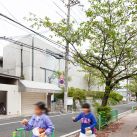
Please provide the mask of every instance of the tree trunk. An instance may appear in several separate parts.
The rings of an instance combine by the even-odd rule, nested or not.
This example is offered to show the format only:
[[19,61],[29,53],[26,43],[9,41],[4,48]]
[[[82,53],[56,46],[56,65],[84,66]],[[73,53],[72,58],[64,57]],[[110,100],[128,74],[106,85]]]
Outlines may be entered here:
[[88,82],[88,91],[92,90],[91,89],[91,73],[89,73]]
[[135,94],[136,98],[136,103],[137,101],[137,91]]
[[107,81],[106,84],[104,95],[102,99],[102,106],[106,106],[108,102],[109,97],[111,90],[110,85],[110,81]]

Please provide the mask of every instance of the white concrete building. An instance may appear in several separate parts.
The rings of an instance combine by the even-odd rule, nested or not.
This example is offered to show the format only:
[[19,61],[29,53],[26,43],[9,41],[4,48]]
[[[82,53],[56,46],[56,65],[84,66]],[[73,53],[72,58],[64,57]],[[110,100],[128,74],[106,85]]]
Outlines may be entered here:
[[[73,64],[69,64],[69,76],[70,76],[72,80],[70,81],[69,82],[69,87],[74,87],[82,89],[88,90],[88,85],[84,77],[86,73],[83,71],[81,70],[83,69],[78,66],[74,66]],[[104,91],[104,86],[102,85],[103,86],[97,85],[92,85],[91,88],[92,91]]]
[[[34,40],[34,47],[40,48],[44,50],[50,54],[44,53],[46,52],[41,52],[37,50],[34,50],[24,47],[14,44],[11,44],[5,47],[3,51],[3,67],[4,69],[8,69],[10,72],[14,71],[16,76],[21,76],[21,48],[22,50],[22,55],[23,71],[24,79],[28,80],[32,80],[32,72],[33,74],[33,80],[35,81],[44,82],[48,82],[48,78],[55,72],[53,71],[64,70],[64,61],[56,59],[56,58],[50,55],[55,54],[56,54],[60,53],[61,55],[60,50],[59,50],[54,47],[35,37]],[[32,43],[32,36],[30,36],[23,38],[19,39],[19,41],[23,41],[22,42],[30,45],[31,47]],[[33,60],[34,60],[33,67],[32,65],[32,56],[35,58]],[[34,52],[33,56],[32,53],[34,51]]]
[[[0,114],[15,115],[21,114],[21,94],[18,89],[19,88],[18,85],[19,78],[14,76],[9,75],[1,73],[0,74]],[[2,109],[3,108],[5,109]]]
[[[21,73],[23,70],[23,75],[25,80],[17,80],[19,81],[17,85],[16,91],[18,91],[13,95],[11,91],[10,93],[10,97],[9,99],[9,94],[4,94],[7,92],[1,92],[4,90],[3,85],[0,85],[0,97],[2,98],[4,97],[8,100],[1,100],[2,104],[3,102],[5,107],[7,111],[6,114],[9,115],[24,114],[28,114],[33,113],[33,104],[34,104],[39,101],[44,101],[47,105],[49,109],[51,106],[51,95],[56,92],[58,92],[61,90],[58,86],[58,81],[56,78],[52,81],[51,79],[49,84],[49,79],[54,75],[55,71],[59,70],[60,65],[62,64],[57,59],[50,55],[43,52],[41,52],[33,50],[34,52],[33,57],[34,55],[33,76],[33,81],[31,81],[32,79],[32,49],[31,49],[14,44],[10,45],[6,46],[3,51],[3,63],[0,71],[7,74],[11,76],[21,77]],[[24,41],[24,43],[26,43],[30,44],[32,41],[32,37],[28,37],[30,38],[20,39],[20,41]],[[38,43],[37,39],[34,39],[34,43],[39,45],[43,45],[43,49],[47,49],[49,47],[46,47],[44,42],[41,44],[42,43]],[[14,112],[9,111],[10,107],[12,110],[12,107],[8,105],[7,101],[11,103],[8,103],[15,107],[18,111],[12,111]],[[5,87],[10,88],[6,82],[5,83]],[[49,51],[48,52],[53,55],[53,51]],[[20,103],[15,102],[16,98]],[[49,49],[53,50],[52,47]],[[21,56],[21,51],[22,52],[22,58]],[[22,69],[21,66],[21,61],[22,63]],[[54,52],[56,50],[54,47]],[[39,47],[41,46],[36,46]],[[9,89],[5,90],[6,91]],[[0,109],[2,108],[1,106]]]
[[[23,114],[32,113],[33,109],[32,105],[38,101],[43,101],[47,103],[48,107],[51,107],[51,97],[54,92],[59,92],[60,88],[58,88],[59,81],[57,75],[56,77],[56,72],[61,71],[59,72],[63,72],[65,68],[64,64],[65,62],[63,58],[64,54],[63,51],[56,47],[46,43],[46,42],[39,38],[29,35],[18,39],[18,41],[20,41],[27,44],[23,45],[19,44],[21,45],[19,45],[12,43],[4,47],[3,54],[3,66],[2,70],[7,70],[7,73],[11,74],[19,78],[23,76],[24,80],[18,80],[18,85],[13,85],[14,89],[14,90],[7,95],[7,101],[12,103],[8,105],[16,106],[15,110],[8,110],[13,107],[8,106],[7,102],[7,114]],[[70,75],[71,79],[69,82],[69,87],[74,87],[87,90],[87,86],[86,82],[84,78],[85,73],[80,71],[82,69],[78,66],[74,66],[73,64],[69,64],[69,77]],[[98,86],[93,86],[94,91],[98,90]],[[3,90],[3,85],[0,85],[0,91]],[[101,86],[99,90],[105,90]],[[1,96],[1,91],[0,93],[0,97],[4,96],[6,95],[4,94]],[[9,95],[10,93],[10,98],[8,97]],[[32,50],[32,46],[33,44],[33,48]],[[8,87],[11,88],[12,90],[12,87]],[[6,91],[9,89],[5,90]],[[14,94],[11,93],[13,92]],[[16,98],[15,100],[13,99]]]
[[[18,41],[22,41],[22,42],[30,45],[31,47],[32,43],[34,43],[34,47],[40,48],[47,51],[47,53],[34,50],[34,55],[32,55],[32,50],[33,49],[31,49],[14,44],[11,44],[5,47],[3,53],[3,67],[4,69],[8,69],[10,73],[15,73],[16,76],[21,76],[21,48],[22,50],[22,62],[24,79],[27,80],[32,80],[32,72],[33,74],[33,79],[34,81],[43,82],[48,82],[56,84],[58,84],[58,77],[57,79],[54,75],[56,71],[64,72],[65,68],[64,63],[65,65],[65,60],[63,59],[58,59],[54,57],[54,56],[58,54],[62,56],[64,56],[64,52],[57,47],[48,44],[42,39],[35,37],[34,38],[34,42],[31,35],[18,39]],[[80,67],[78,66],[74,66],[74,65],[70,63],[69,66],[69,77],[71,77],[71,79],[69,82],[69,87],[74,87],[82,89],[88,89],[87,86],[87,84],[84,78],[85,72],[82,72]],[[101,91],[104,90],[104,87],[98,87],[97,85],[91,87],[94,91],[101,90]],[[32,56],[34,57],[34,64],[32,68],[32,65]]]
[[36,82],[25,80],[20,80],[20,78],[15,76],[9,75],[2,73],[0,73],[0,115],[5,115],[3,114],[10,115],[16,115],[25,114],[29,114],[33,113],[33,106],[36,102],[41,101],[46,102],[49,108],[50,106],[50,101],[48,101],[48,98],[51,97],[51,94],[60,91],[60,87],[59,89],[56,85],[47,83]]

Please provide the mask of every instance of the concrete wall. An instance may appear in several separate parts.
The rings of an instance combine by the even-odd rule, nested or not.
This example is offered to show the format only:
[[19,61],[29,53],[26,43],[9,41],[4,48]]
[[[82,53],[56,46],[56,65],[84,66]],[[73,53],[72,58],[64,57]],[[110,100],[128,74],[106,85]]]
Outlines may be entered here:
[[18,86],[14,85],[2,84],[0,84],[0,92],[3,91],[7,92],[7,115],[14,115],[21,114],[21,95],[19,91],[18,93]]
[[[21,74],[21,47],[17,45],[13,44],[9,45],[5,47],[4,46],[3,55],[3,69],[7,70],[6,69],[9,71],[9,74],[16,75],[16,76],[20,76]],[[28,79],[30,79],[30,66],[31,62],[30,57],[31,50],[26,48],[23,48],[23,62],[24,76]]]
[[[52,56],[45,53],[44,53],[34,50],[34,80],[37,81],[41,82],[45,82],[45,73],[42,68],[40,67],[45,68],[55,71],[59,71],[59,69],[64,70],[64,60],[60,60],[60,61]],[[20,76],[21,74],[21,47],[17,45],[13,44],[7,45],[9,46],[4,47],[3,56],[4,60],[3,61],[3,67],[4,69],[8,69],[10,71],[15,70],[17,76]],[[26,80],[31,80],[32,76],[32,49],[24,48],[23,46],[23,70],[24,76]],[[41,40],[36,37],[34,39],[34,47],[43,48],[41,49],[47,50],[45,49],[51,50],[51,51],[56,53],[60,53],[60,50],[57,49],[48,44],[44,41]],[[25,37],[18,40],[21,41],[30,45],[31,47],[32,43],[32,38],[31,36],[27,36],[29,37]],[[50,75],[51,72],[48,72],[47,70],[47,76]]]
[[82,89],[86,89],[87,91],[87,85],[85,79],[84,81],[84,77],[85,73],[80,70],[82,69],[78,66],[74,66],[73,64],[69,64],[69,78],[70,76],[72,80],[69,81],[69,87],[74,87]]
[[[78,66],[74,66],[73,64],[69,64],[69,75],[72,79],[73,80],[69,81],[69,87],[74,87],[82,89],[88,90],[88,86],[86,81],[84,77],[86,73],[83,71],[82,72],[82,68]],[[91,87],[92,92],[93,91],[104,91],[104,85],[100,86],[97,84],[93,85]]]
[[[45,82],[45,73],[43,69],[40,68],[46,68],[55,71],[64,71],[65,69],[65,60],[61,59],[62,60],[59,60],[50,55],[34,50],[34,81],[43,82]],[[14,68],[17,76],[20,76],[21,65],[20,60],[21,55],[20,48],[21,50],[20,46],[12,44],[4,48],[3,57],[3,67],[12,71]],[[74,87],[83,89],[87,89],[87,85],[85,79],[84,81],[84,77],[85,73],[80,71],[82,69],[78,66],[74,66],[73,64],[69,64],[69,75],[72,79],[73,80],[69,81],[69,87]],[[32,49],[28,49],[23,47],[23,68],[24,76],[26,80],[31,80],[32,74]],[[63,52],[57,47],[55,47],[47,43],[41,39],[36,37],[34,39],[34,47],[36,47],[41,48],[45,50],[47,49],[51,51],[56,53],[63,54]],[[21,41],[30,45],[32,45],[32,36],[28,36],[20,39],[18,40]],[[52,75],[52,72],[47,70],[46,79],[48,79],[48,77]],[[56,79],[52,81],[54,84],[58,84],[58,80]],[[92,90],[97,90],[98,88],[98,86],[94,86],[93,85]],[[100,90],[104,89],[102,88],[102,86]]]

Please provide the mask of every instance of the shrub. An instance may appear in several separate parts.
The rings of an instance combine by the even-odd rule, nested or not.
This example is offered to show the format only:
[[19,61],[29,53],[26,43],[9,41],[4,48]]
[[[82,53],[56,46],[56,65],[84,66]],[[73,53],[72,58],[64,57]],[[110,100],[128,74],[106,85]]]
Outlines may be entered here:
[[[123,96],[116,92],[112,91],[110,94],[109,99],[109,104],[114,105],[115,105],[121,101],[122,101],[123,97]],[[88,91],[86,96],[93,97],[93,99],[102,99],[104,95],[104,92],[102,91]]]
[[74,100],[84,100],[86,97],[85,91],[78,88],[74,88],[72,87],[70,88],[69,89],[68,96],[71,97],[73,97]]
[[110,93],[110,98],[111,98],[118,102],[122,101],[123,97],[123,96],[118,93],[113,91],[113,92]]
[[[80,101],[85,99],[86,97],[86,91],[78,88],[74,88],[72,87],[68,89],[68,95],[69,97],[73,97],[74,100],[80,100]],[[53,96],[55,96],[55,100],[62,99],[64,98],[64,93],[62,88],[62,93],[57,93]]]
[[109,98],[108,101],[108,105],[117,105],[118,103],[115,99],[111,98]]
[[62,93],[55,93],[54,96],[55,101],[59,100],[60,99],[61,99],[63,100],[64,96],[64,92],[62,90]]
[[108,106],[103,107],[101,106],[97,108],[97,114],[100,115],[101,115],[101,117],[103,120],[104,121],[107,123],[108,122],[111,120],[111,113],[112,109]]
[[[68,89],[69,91],[68,90],[68,95],[69,97],[73,97],[74,101],[77,100],[79,100],[81,103],[81,101],[86,99],[86,97],[93,97],[94,100],[98,99],[102,99],[104,95],[104,92],[100,91],[88,91],[81,89],[72,87]],[[116,92],[112,91],[110,94],[108,103],[110,104],[108,105],[115,105],[121,101],[122,101],[123,97],[123,96]],[[63,101],[64,93],[62,88],[62,93],[58,94],[55,94],[55,100],[60,99],[62,99]]]

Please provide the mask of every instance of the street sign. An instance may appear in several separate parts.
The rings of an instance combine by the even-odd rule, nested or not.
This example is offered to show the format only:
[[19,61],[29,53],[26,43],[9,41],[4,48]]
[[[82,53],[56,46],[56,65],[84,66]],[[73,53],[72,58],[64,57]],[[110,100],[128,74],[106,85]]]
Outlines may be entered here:
[[67,105],[73,105],[73,97],[67,97]]
[[60,87],[63,87],[64,85],[64,76],[65,75],[61,74],[59,79],[59,83]]

